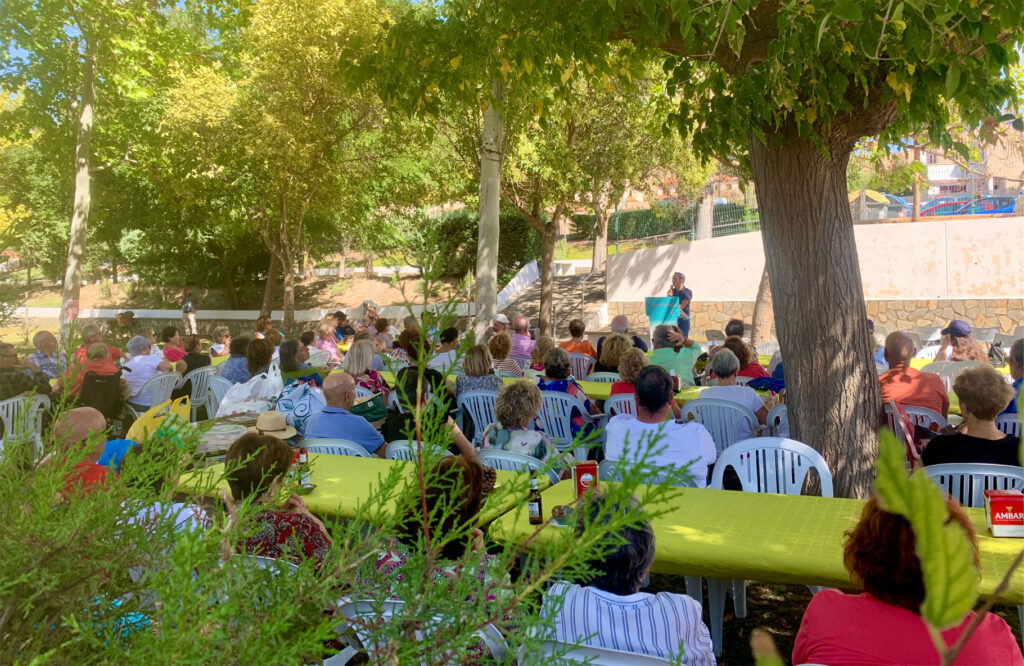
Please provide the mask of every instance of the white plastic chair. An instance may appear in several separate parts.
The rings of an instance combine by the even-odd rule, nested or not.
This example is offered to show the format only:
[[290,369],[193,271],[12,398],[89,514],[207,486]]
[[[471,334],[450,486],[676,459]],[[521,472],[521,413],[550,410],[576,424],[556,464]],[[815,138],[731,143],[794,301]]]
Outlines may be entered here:
[[355,398],[368,398],[374,395],[372,391],[362,386],[355,386]]
[[725,333],[720,330],[711,329],[709,330],[705,330],[705,337],[707,341],[718,341],[723,342],[726,338]]
[[516,362],[519,366],[522,371],[530,367],[532,360],[529,356],[511,356],[507,357]]
[[994,343],[996,335],[1000,333],[1000,327],[987,327],[985,328],[972,328],[972,337],[979,342],[986,344]]
[[[410,440],[396,440],[387,445],[385,455],[385,459],[410,461],[415,459],[414,441]],[[437,447],[437,452],[444,456],[449,456],[454,455],[447,448]]]
[[936,482],[939,487],[965,507],[984,507],[984,491],[989,489],[998,490],[1024,490],[1024,468],[1006,465],[971,463],[947,463],[927,466],[921,470]]
[[998,430],[1008,435],[1019,437],[1021,432],[1020,414],[1001,414],[995,418],[995,424]]
[[[573,437],[571,427],[571,419],[574,408],[581,414],[586,422],[596,421],[600,423],[605,419],[605,415],[591,415],[580,398],[561,391],[541,390],[542,404],[538,417],[544,431],[561,451],[571,450],[573,446]],[[586,456],[586,446],[579,446],[574,452],[577,460],[584,460]]]
[[1000,333],[996,333],[993,340],[993,343],[999,343],[1004,350],[1008,352],[1013,343],[1018,339],[1014,335]]
[[766,341],[756,346],[756,353],[759,355],[771,355],[780,350],[780,344],[776,341]]
[[[754,378],[748,377],[737,376],[736,379],[736,384],[741,386],[746,385]],[[714,378],[709,380],[708,385],[711,386],[718,386],[718,378]]]
[[544,643],[537,652],[529,653],[524,648],[520,650],[518,663],[525,665],[551,663],[553,655],[559,655],[562,660],[580,663],[584,662],[598,666],[654,666],[672,663],[670,661],[657,657],[606,648],[588,646],[584,645],[576,646],[555,641],[549,641]]
[[766,419],[766,424],[772,437],[782,437],[789,438],[790,432],[788,418],[788,410],[785,403],[779,403],[772,408],[768,413]]
[[[983,361],[963,361],[959,362],[944,362],[940,367],[938,363],[933,363],[922,368],[922,372],[931,372],[938,375],[943,382],[948,392],[952,390],[953,384],[957,376],[966,370],[972,367],[985,364]],[[938,366],[937,368],[932,366]]]
[[588,376],[592,370],[595,364],[595,359],[587,354],[570,353],[570,357],[572,364],[572,369],[573,377],[577,380],[582,380]]
[[[628,469],[630,463],[606,458],[599,465],[599,480],[618,482],[622,480],[624,472]],[[641,471],[647,475],[643,483],[650,485],[657,485],[664,482],[668,472],[660,471],[656,466],[645,466]],[[677,486],[681,487],[694,488],[698,487],[694,478],[691,476]]]
[[497,422],[494,410],[498,392],[487,390],[471,390],[462,392],[456,397],[456,402],[459,412],[460,428],[464,427],[465,417],[468,414],[474,425],[474,435],[473,442],[474,446],[479,447],[483,440],[484,432],[488,425]]
[[309,453],[315,453],[337,455],[363,457],[374,457],[361,446],[352,441],[343,439],[321,438],[312,438],[303,440],[303,445],[307,448]]
[[152,405],[159,405],[170,400],[172,392],[182,378],[182,374],[175,372],[168,372],[158,374],[146,381],[140,388],[138,392],[129,398],[128,405],[133,412],[136,419],[151,406],[138,405],[143,410],[140,412],[131,401],[133,397],[145,394],[148,390]]
[[752,433],[761,432],[764,427],[759,425],[756,416],[749,408],[731,401],[708,398],[698,398],[687,403],[683,408],[683,416],[685,421],[695,421],[702,424],[708,431],[716,445],[716,450],[720,453],[741,439],[741,426],[746,423]]
[[912,330],[919,338],[923,342],[937,341],[941,339],[941,334],[942,326],[915,326]]
[[511,452],[498,449],[480,449],[477,455],[480,463],[498,470],[525,472],[540,471],[548,475],[553,485],[559,482],[560,478],[556,472],[550,469],[545,469],[546,464],[541,460],[528,455]]
[[[930,409],[907,405],[901,405],[915,426],[920,426],[933,431],[937,431],[948,425],[947,421],[941,414]],[[889,429],[899,438],[904,437],[896,414],[890,405],[886,404],[884,408],[885,416]]]
[[609,397],[604,404],[604,412],[609,417],[621,414],[633,415],[637,415],[637,407],[635,394],[617,394]]
[[43,413],[50,408],[50,399],[44,395],[33,395],[31,396],[17,396],[0,402],[0,420],[3,426],[3,432],[0,438],[0,451],[7,443],[22,443],[28,441],[33,441],[34,456],[37,460],[42,455],[42,442],[41,438]]
[[[727,467],[732,467],[738,475],[743,491],[748,492],[800,495],[807,473],[813,468],[819,476],[822,497],[833,497],[832,476],[825,461],[819,453],[807,445],[790,439],[775,437],[759,437],[745,440],[735,443],[720,454],[714,466],[710,488],[722,490],[724,472]],[[735,616],[741,618],[746,616],[745,592],[746,584],[745,580],[714,579],[708,578],[710,630],[716,656],[721,656],[722,642],[722,625],[726,592],[731,587],[733,593]]]
[[[195,423],[199,407],[208,404],[208,391],[210,380],[216,373],[216,369],[212,366],[207,366],[192,370],[183,377],[179,379],[175,388],[183,387],[187,382],[191,382],[189,400],[191,406],[190,411],[190,421]],[[213,415],[208,413],[208,418],[212,418]]]
[[319,367],[325,367],[330,360],[331,356],[329,351],[321,349],[315,349],[310,351],[309,357],[307,362],[310,366]]
[[220,404],[227,391],[234,385],[231,381],[218,375],[210,377],[208,382],[207,409],[207,413],[211,418],[216,415]]
[[521,377],[510,371],[497,369],[499,370],[494,370],[499,377],[506,378],[520,379]]
[[387,409],[396,411],[400,413],[405,412],[399,397],[399,391],[395,390],[389,392],[387,403]]
[[256,568],[263,569],[278,573],[284,570],[294,572],[298,572],[298,566],[292,562],[284,559],[255,555],[235,555],[244,564]]
[[586,377],[585,381],[593,382],[610,383],[621,381],[619,374],[615,372],[594,372]]
[[[348,663],[361,648],[373,653],[376,649],[376,644],[366,627],[350,621],[357,620],[369,621],[366,624],[389,624],[392,617],[401,617],[406,602],[394,600],[346,600],[339,604],[339,612],[347,620],[360,645],[356,646],[351,645],[340,653],[324,661],[325,666],[343,665]],[[500,631],[493,624],[488,624],[475,632],[476,636],[484,643],[495,663],[505,663],[508,647]],[[430,631],[429,620],[422,631]],[[443,620],[435,618],[431,621],[436,624]]]
[[939,350],[939,346],[935,345],[930,346],[919,349],[915,355],[915,358],[930,360],[934,360]]

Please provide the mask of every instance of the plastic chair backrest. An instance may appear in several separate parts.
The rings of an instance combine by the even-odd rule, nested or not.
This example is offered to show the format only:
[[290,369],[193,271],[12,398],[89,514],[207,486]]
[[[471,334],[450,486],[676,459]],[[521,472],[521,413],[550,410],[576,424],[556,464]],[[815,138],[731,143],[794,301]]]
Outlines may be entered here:
[[724,471],[728,467],[733,467],[739,477],[742,488],[746,492],[774,493],[792,495],[800,495],[809,469],[815,469],[820,479],[821,497],[833,497],[832,476],[825,461],[819,453],[807,445],[790,439],[775,437],[751,438],[735,443],[720,454],[715,464],[710,488],[722,489]]
[[587,376],[585,381],[593,382],[610,383],[621,381],[619,374],[615,372],[594,372]]
[[707,429],[716,445],[716,450],[720,453],[740,439],[740,432],[742,424],[746,423],[750,428],[750,432],[755,432],[758,426],[757,418],[750,409],[737,403],[725,400],[709,398],[698,398],[687,403],[683,408],[684,420],[700,422]]
[[223,398],[227,392],[233,385],[231,381],[218,375],[209,377],[208,386],[207,411],[209,415],[215,415]]
[[498,392],[486,390],[464,391],[457,396],[456,401],[459,410],[464,414],[469,414],[474,426],[474,435],[473,442],[477,447],[483,440],[484,432],[489,424],[498,422],[495,415],[495,406]]
[[245,564],[256,568],[263,569],[279,573],[285,570],[292,572],[298,572],[298,566],[292,562],[282,559],[256,555],[238,555]]
[[329,351],[321,349],[316,349],[310,352],[307,362],[310,366],[319,367],[324,367],[330,361],[331,355]]
[[1020,414],[1001,414],[996,417],[995,424],[998,430],[1008,435],[1019,437],[1021,432]]
[[405,412],[400,400],[399,391],[395,390],[389,392],[387,403],[387,409],[396,411],[400,413]]
[[705,330],[705,336],[707,341],[724,341],[726,337],[723,331],[714,329]]
[[216,375],[216,369],[210,365],[205,367],[196,368],[185,375],[179,382],[180,387],[190,382],[190,393],[189,397],[191,406],[190,420],[195,421],[197,411],[200,405],[207,404],[208,398],[208,391],[211,378]]
[[757,354],[762,355],[771,355],[780,350],[780,344],[776,341],[767,341],[757,345],[756,350]]
[[505,378],[509,378],[518,379],[522,377],[510,371],[504,370],[498,369],[500,370],[495,370],[496,374],[500,377]]
[[355,398],[371,397],[374,393],[370,390],[362,386],[355,386]]
[[[359,623],[353,622],[351,625],[362,645],[372,654],[378,647],[367,629],[367,625],[384,625],[391,624],[390,619],[401,615],[405,607],[405,601],[366,599],[345,601],[338,606],[340,614],[347,620],[364,620]],[[500,631],[489,623],[474,633],[483,642],[495,662],[504,664],[508,647]],[[417,630],[417,638],[423,641],[424,633],[429,631],[431,622],[436,623],[442,621],[441,617],[427,621],[423,630]]]
[[[497,449],[480,449],[477,454],[479,462],[486,466],[499,470],[525,472],[541,470],[545,466],[544,462],[531,456]],[[546,470],[553,484],[558,483],[559,477],[553,470]]]
[[555,655],[560,655],[561,659],[573,662],[585,662],[598,666],[651,666],[669,664],[669,660],[657,657],[605,648],[584,645],[576,646],[571,644],[554,641],[549,641],[544,643],[538,651],[532,654],[526,652],[525,647],[520,650],[518,663],[526,665],[551,663],[551,658]]
[[788,418],[788,410],[785,403],[779,403],[772,408],[768,413],[766,419],[766,425],[768,425],[771,436],[788,438],[790,433]]
[[[753,378],[749,377],[745,377],[738,376],[736,379],[736,385],[747,385]],[[718,386],[718,378],[714,378],[709,380],[708,385],[711,386]]]
[[942,326],[915,326],[912,330],[913,333],[917,334],[922,342],[938,341],[941,337]]
[[945,362],[940,366],[933,368],[939,364],[935,362],[922,368],[922,372],[931,372],[938,375],[945,385],[947,392],[952,390],[953,384],[957,376],[966,370],[974,366],[985,364],[980,361],[962,361],[960,362]]
[[[628,471],[629,463],[605,458],[599,465],[598,480],[618,482],[622,480],[624,471]],[[667,472],[660,471],[657,467],[646,465],[640,471],[645,477],[644,483],[648,485],[656,485],[664,482]],[[698,488],[695,478],[691,475],[678,486],[681,487]]]
[[995,341],[996,335],[1000,333],[1000,327],[988,327],[984,328],[972,328],[972,337],[979,342],[987,344],[991,344]]
[[[403,460],[410,461],[415,458],[415,442],[408,440],[396,440],[387,445],[385,454],[385,458],[395,460]],[[437,447],[436,453],[442,456],[449,456],[454,455],[447,448]]]
[[0,402],[0,419],[3,425],[3,435],[0,442],[22,442],[31,438],[35,440],[37,449],[35,453],[37,457],[40,453],[43,414],[50,406],[50,399],[44,395],[33,395],[31,396],[17,396]]
[[624,394],[611,395],[604,403],[604,412],[610,416],[622,414],[637,415],[637,406],[635,394]]
[[930,360],[934,360],[936,357],[940,347],[936,345],[932,345],[919,349],[915,355],[915,358]]
[[[160,373],[152,377],[143,384],[135,395],[141,395],[147,392],[150,398],[151,405],[159,405],[170,400],[173,390],[179,383],[182,378],[182,374],[175,372],[169,372],[165,373]],[[184,418],[188,418],[187,414]]]
[[528,368],[532,361],[532,359],[528,356],[511,356],[507,357],[516,362],[519,366],[521,370]]
[[573,438],[571,427],[571,419],[574,407],[581,414],[588,413],[583,403],[578,397],[559,391],[541,390],[542,404],[538,417],[544,431],[561,451],[572,448]]
[[999,343],[1004,350],[1008,351],[1017,338],[1010,334],[996,333],[993,339],[993,343]]
[[343,439],[321,438],[312,438],[303,440],[303,445],[311,453],[363,457],[373,457],[362,446],[352,441]]
[[136,419],[125,435],[125,439],[141,442],[145,440],[150,433],[154,432],[167,417],[172,414],[187,422],[191,409],[187,395],[173,401],[167,400],[147,410]]
[[570,357],[572,364],[572,369],[573,377],[578,380],[582,380],[587,377],[592,370],[595,364],[595,359],[587,354],[570,353]]
[[926,466],[921,470],[934,480],[941,489],[966,507],[984,507],[984,491],[990,489],[1006,490],[1011,489],[1024,490],[1024,468],[1006,465],[971,463],[949,463]]

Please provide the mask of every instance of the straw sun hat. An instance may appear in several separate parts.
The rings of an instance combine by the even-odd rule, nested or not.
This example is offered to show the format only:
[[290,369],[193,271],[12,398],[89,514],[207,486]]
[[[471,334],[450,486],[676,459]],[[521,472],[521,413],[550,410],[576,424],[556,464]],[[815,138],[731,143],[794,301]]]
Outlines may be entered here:
[[267,435],[275,437],[279,439],[288,439],[295,436],[298,433],[294,427],[287,425],[284,414],[277,411],[271,410],[259,414],[255,426],[248,428],[248,432],[263,435]]

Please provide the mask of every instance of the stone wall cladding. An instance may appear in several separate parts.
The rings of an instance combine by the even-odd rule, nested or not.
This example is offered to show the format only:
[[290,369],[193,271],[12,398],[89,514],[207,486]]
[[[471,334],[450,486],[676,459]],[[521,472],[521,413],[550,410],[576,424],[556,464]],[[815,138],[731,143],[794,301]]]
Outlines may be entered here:
[[[873,300],[866,303],[869,318],[886,327],[887,331],[910,330],[915,326],[944,325],[954,319],[963,319],[973,327],[985,328],[998,327],[1002,333],[1012,334],[1017,326],[1024,324],[1024,298],[1016,299],[951,299],[929,300]],[[691,306],[691,335],[699,336],[707,329],[722,330],[730,319],[739,318],[748,323],[752,322],[754,302],[720,301],[716,302],[694,302]],[[648,326],[643,303],[623,302],[609,302],[608,307],[608,319],[621,314],[628,317],[633,328],[640,331]]]

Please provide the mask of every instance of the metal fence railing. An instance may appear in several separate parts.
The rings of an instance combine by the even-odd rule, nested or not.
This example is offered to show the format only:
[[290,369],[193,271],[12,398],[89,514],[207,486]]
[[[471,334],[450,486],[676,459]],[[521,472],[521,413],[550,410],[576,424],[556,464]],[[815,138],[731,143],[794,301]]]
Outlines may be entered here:
[[[641,209],[616,213],[609,221],[609,243],[665,237],[670,237],[677,240],[693,240],[697,211],[692,207],[684,211],[667,205],[657,209]],[[712,236],[716,237],[761,230],[758,210],[735,204],[718,204],[713,209]],[[591,216],[578,216],[574,221],[576,228],[575,239],[588,239],[588,231],[593,228]]]

